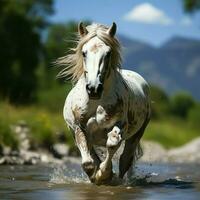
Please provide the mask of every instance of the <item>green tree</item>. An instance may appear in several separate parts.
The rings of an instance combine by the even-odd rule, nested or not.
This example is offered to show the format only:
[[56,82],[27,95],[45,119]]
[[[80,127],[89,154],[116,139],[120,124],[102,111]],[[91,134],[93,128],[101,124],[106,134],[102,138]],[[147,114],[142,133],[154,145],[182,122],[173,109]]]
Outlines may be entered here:
[[172,97],[172,98],[170,102],[170,106],[171,114],[175,116],[181,117],[182,118],[186,118],[190,109],[195,105],[195,101],[194,100],[189,94],[185,93],[179,93]]
[[186,12],[193,12],[198,10],[199,8],[200,10],[200,1],[198,0],[183,0],[183,2],[184,8]]
[[188,120],[190,125],[192,125],[192,127],[197,128],[199,129],[200,127],[200,104],[199,104],[195,106],[189,111],[188,116]]
[[46,16],[52,13],[52,0],[20,0],[16,1],[10,0],[0,0],[0,58],[1,62],[0,71],[0,99],[7,99],[13,103],[28,103],[34,100],[37,86],[36,70],[39,63],[41,59],[43,46],[42,46],[40,34],[47,24]]
[[151,85],[150,89],[152,104],[152,116],[153,118],[157,118],[165,116],[169,113],[169,99],[166,93],[160,88],[154,85]]

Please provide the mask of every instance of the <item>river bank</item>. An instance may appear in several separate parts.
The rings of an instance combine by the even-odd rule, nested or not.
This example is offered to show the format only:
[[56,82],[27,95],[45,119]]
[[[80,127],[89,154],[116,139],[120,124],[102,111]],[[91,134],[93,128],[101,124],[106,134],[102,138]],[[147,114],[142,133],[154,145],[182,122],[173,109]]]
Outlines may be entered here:
[[[23,148],[18,151],[12,151],[8,147],[4,149],[0,157],[0,165],[6,164],[15,165],[17,164],[22,165],[32,165],[44,163],[54,163],[63,164],[66,162],[80,162],[80,158],[76,152],[76,157],[74,152],[70,152],[70,147],[65,144],[55,144],[52,149],[52,151],[48,151],[45,149],[39,149],[36,151],[30,150],[27,148],[23,149]],[[199,137],[180,147],[174,148],[167,150],[163,146],[156,142],[150,141],[143,141],[142,144],[143,151],[143,155],[140,160],[141,162],[154,163],[158,162],[163,163],[200,163],[200,137]],[[122,148],[115,157],[116,160],[119,156]]]

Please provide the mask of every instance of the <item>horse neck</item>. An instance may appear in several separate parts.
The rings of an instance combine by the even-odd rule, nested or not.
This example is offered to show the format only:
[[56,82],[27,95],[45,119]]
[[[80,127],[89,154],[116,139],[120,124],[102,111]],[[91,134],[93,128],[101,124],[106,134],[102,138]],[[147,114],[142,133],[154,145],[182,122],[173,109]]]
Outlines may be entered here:
[[107,79],[105,80],[104,85],[104,95],[107,95],[111,94],[116,93],[118,88],[116,87],[118,84],[119,72],[116,70],[111,69],[110,73]]

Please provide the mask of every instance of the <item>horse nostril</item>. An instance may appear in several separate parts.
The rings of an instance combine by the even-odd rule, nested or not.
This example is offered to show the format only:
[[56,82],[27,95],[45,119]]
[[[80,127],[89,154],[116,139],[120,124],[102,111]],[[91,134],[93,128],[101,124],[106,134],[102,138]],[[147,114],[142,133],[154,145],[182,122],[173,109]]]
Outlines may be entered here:
[[96,92],[95,91],[95,86],[94,88],[91,84],[87,83],[89,84],[86,84],[86,89],[88,93],[88,94]]
[[86,84],[86,90],[89,90],[89,84]]
[[99,84],[98,88],[97,89],[97,93],[101,93],[103,89],[103,84]]

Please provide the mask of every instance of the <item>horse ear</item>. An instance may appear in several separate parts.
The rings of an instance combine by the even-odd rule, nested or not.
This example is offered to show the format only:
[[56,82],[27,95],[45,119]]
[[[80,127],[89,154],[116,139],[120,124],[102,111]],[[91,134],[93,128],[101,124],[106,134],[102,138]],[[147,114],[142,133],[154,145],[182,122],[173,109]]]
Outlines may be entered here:
[[115,33],[116,35],[117,26],[115,22],[114,21],[112,25],[107,31],[107,33],[112,37],[114,37]]
[[86,28],[81,21],[78,26],[78,31],[80,36],[83,37],[86,35],[87,35],[88,32]]

